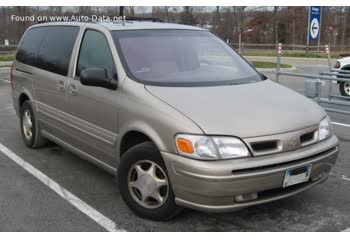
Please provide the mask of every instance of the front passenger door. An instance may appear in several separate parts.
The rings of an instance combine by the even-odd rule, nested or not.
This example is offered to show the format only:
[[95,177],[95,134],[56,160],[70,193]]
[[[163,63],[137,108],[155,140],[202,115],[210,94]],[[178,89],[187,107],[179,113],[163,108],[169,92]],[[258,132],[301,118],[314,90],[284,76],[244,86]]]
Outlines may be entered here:
[[80,150],[101,161],[106,164],[114,166],[115,162],[118,118],[118,98],[120,97],[118,91],[99,87],[84,86],[79,81],[80,72],[86,68],[102,68],[106,70],[109,78],[117,78],[116,67],[109,44],[103,32],[92,30],[86,30],[83,37],[80,47],[76,68],[75,78],[70,80],[68,87],[68,102],[72,128],[71,137],[71,143]]

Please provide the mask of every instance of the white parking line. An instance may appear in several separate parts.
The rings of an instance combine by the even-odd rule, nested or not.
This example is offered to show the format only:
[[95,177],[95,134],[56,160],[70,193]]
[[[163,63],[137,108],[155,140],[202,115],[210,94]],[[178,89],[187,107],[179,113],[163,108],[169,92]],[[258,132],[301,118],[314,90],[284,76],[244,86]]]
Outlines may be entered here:
[[341,179],[346,181],[350,181],[350,178],[346,177],[345,175],[341,175],[340,179],[341,177]]
[[346,229],[341,232],[350,232],[350,228]]
[[0,111],[3,110],[13,109],[13,106],[10,106],[2,108],[1,107]]
[[334,122],[332,122],[332,124],[346,127],[350,127],[350,125],[342,123]]
[[13,152],[0,143],[0,151],[10,158],[10,159],[16,163],[51,189],[83,213],[99,224],[101,226],[110,232],[114,232],[125,231],[125,229],[118,227],[115,222],[114,222],[96,210],[67,190],[56,182],[24,160],[18,156]]
[[10,81],[3,79],[0,78],[0,81],[4,81],[5,82],[10,83]]

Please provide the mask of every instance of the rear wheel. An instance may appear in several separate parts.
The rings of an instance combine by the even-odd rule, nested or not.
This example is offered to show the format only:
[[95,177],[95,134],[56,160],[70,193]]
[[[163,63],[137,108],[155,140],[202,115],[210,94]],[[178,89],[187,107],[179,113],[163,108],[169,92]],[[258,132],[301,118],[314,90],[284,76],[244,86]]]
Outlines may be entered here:
[[160,153],[156,146],[151,142],[146,142],[137,145],[128,150],[122,157],[120,165],[118,169],[118,182],[120,191],[123,199],[130,209],[140,216],[154,220],[170,220],[179,214],[183,208],[176,205],[175,202],[175,198],[167,172],[166,168]]
[[20,109],[20,119],[22,138],[24,142],[28,147],[33,148],[38,148],[43,146],[47,144],[48,140],[44,138],[41,134],[37,120],[35,117],[31,104],[30,100],[26,100],[22,105]]
[[350,97],[350,82],[341,82],[339,85],[339,89],[341,93],[342,96],[345,96]]

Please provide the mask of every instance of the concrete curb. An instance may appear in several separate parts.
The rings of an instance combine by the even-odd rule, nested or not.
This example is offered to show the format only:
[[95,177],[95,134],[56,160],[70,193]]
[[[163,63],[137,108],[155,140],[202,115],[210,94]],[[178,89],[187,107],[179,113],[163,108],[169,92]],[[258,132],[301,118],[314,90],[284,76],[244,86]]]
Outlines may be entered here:
[[0,67],[10,67],[12,65],[13,61],[0,61]]

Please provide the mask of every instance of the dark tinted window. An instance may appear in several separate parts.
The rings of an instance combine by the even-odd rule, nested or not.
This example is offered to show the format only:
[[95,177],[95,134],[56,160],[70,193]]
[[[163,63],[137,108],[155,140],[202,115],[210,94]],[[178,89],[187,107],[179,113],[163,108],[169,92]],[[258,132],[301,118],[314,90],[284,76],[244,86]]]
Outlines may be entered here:
[[16,57],[16,60],[25,64],[27,64],[32,66],[36,66],[37,61],[37,57],[40,46],[41,43],[45,35],[45,29],[43,28],[33,28],[29,30],[28,30],[21,41],[20,45],[19,45]]
[[47,27],[47,32],[46,36],[42,42],[38,55],[38,67],[45,70],[62,75],[67,75],[69,66],[70,59],[77,35],[79,31],[79,27],[74,27],[61,26],[57,27]]
[[46,70],[55,73],[62,75],[67,75],[69,66],[69,63],[76,38],[79,31],[79,27],[59,26],[53,26],[51,27],[39,27],[31,29],[26,33],[17,52],[16,59],[20,62]]
[[105,69],[107,73],[109,78],[114,77],[115,71],[115,66],[111,51],[107,40],[103,34],[99,32],[91,30],[87,30],[84,36],[80,49],[77,67],[76,76],[79,76],[81,71],[87,68],[100,68]]

